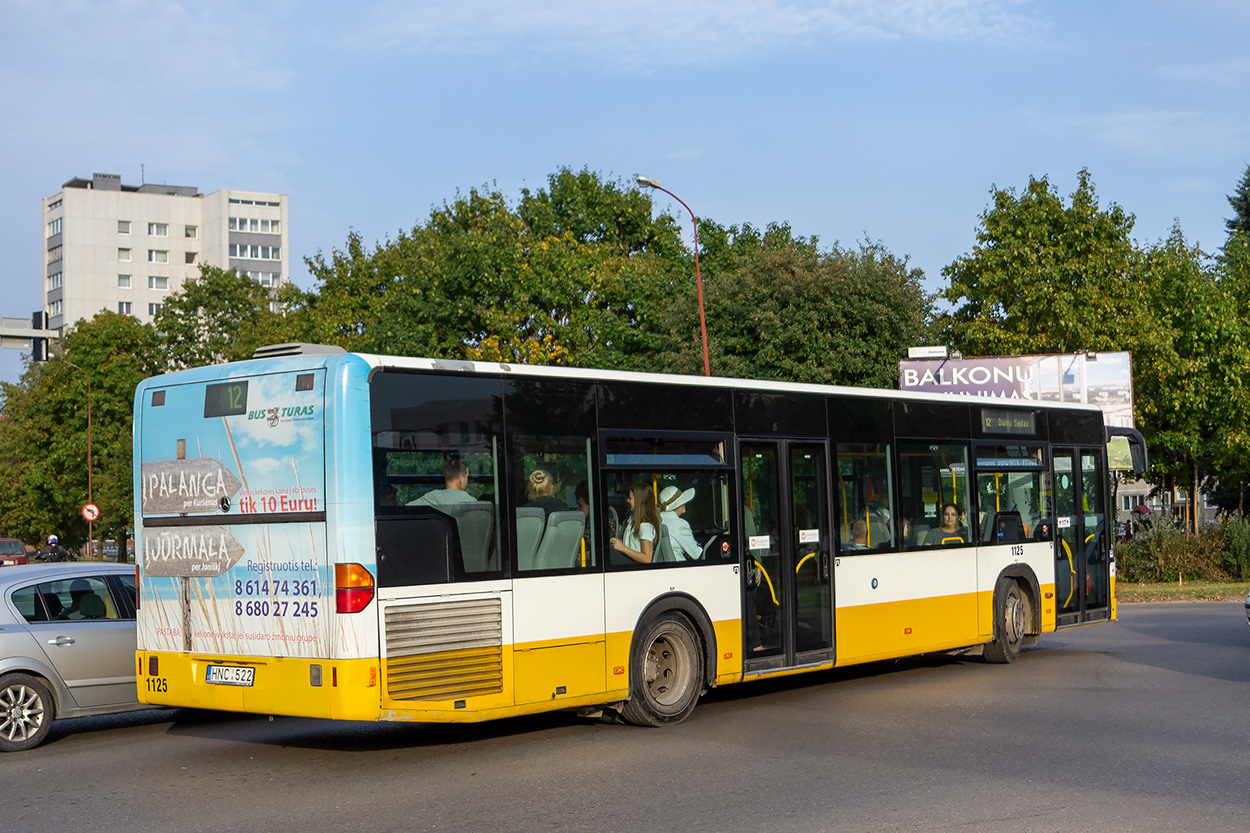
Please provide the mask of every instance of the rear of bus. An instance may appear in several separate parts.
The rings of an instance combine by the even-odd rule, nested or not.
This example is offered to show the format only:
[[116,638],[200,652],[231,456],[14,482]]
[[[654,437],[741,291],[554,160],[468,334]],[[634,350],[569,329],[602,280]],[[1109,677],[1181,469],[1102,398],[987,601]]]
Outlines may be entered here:
[[136,389],[134,446],[136,563],[139,588],[138,635],[138,699],[148,704],[347,719],[378,718],[377,622],[356,615],[373,601],[375,566],[368,419],[367,362],[357,357],[339,353],[268,358],[184,371],[146,380]]

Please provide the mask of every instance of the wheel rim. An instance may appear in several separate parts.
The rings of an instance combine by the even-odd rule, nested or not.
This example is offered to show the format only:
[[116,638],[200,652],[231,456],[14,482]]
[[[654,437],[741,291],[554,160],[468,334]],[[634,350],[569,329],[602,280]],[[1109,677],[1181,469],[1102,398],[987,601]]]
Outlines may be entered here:
[[656,703],[662,706],[672,706],[680,704],[684,699],[692,683],[693,658],[690,647],[681,635],[667,630],[660,634],[651,644],[647,653],[644,670],[644,678],[649,696]]
[[7,686],[0,694],[0,736],[10,741],[24,741],[36,734],[43,724],[44,718],[44,705],[39,694],[35,689],[23,684]]
[[1008,644],[1015,645],[1021,640],[1025,629],[1025,608],[1022,600],[1016,593],[1012,593],[1007,596],[1005,606],[1005,636]]

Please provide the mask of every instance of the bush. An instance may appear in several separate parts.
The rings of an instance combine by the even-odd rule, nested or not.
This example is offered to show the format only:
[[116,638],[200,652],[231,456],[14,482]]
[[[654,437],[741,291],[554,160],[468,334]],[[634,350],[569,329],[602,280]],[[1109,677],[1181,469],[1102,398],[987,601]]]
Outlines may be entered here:
[[[1132,582],[1175,582],[1181,579],[1211,581],[1226,581],[1243,576],[1229,567],[1228,529],[1222,524],[1212,529],[1201,531],[1197,536],[1172,528],[1158,528],[1140,535],[1130,542],[1121,542],[1114,545],[1118,580]],[[1250,557],[1250,522],[1242,521],[1238,534],[1244,534],[1246,557]]]
[[1229,514],[1222,517],[1219,528],[1224,532],[1226,544],[1221,566],[1231,579],[1250,579],[1250,518],[1237,514]]

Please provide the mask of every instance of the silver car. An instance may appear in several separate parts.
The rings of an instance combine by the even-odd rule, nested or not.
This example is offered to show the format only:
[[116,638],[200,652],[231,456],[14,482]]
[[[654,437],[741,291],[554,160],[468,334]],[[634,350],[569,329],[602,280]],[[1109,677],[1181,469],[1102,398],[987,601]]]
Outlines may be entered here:
[[136,677],[135,571],[133,565],[81,562],[13,566],[0,572],[0,752],[30,749],[46,739],[53,720],[145,708],[137,702]]

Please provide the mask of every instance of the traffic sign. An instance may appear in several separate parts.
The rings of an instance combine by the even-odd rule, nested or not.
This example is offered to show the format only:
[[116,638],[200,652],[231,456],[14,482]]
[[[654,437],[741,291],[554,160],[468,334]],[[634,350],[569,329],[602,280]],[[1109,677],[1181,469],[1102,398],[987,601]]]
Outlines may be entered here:
[[84,505],[81,512],[84,519],[90,522],[93,522],[99,518],[100,512],[98,506],[92,503]]

